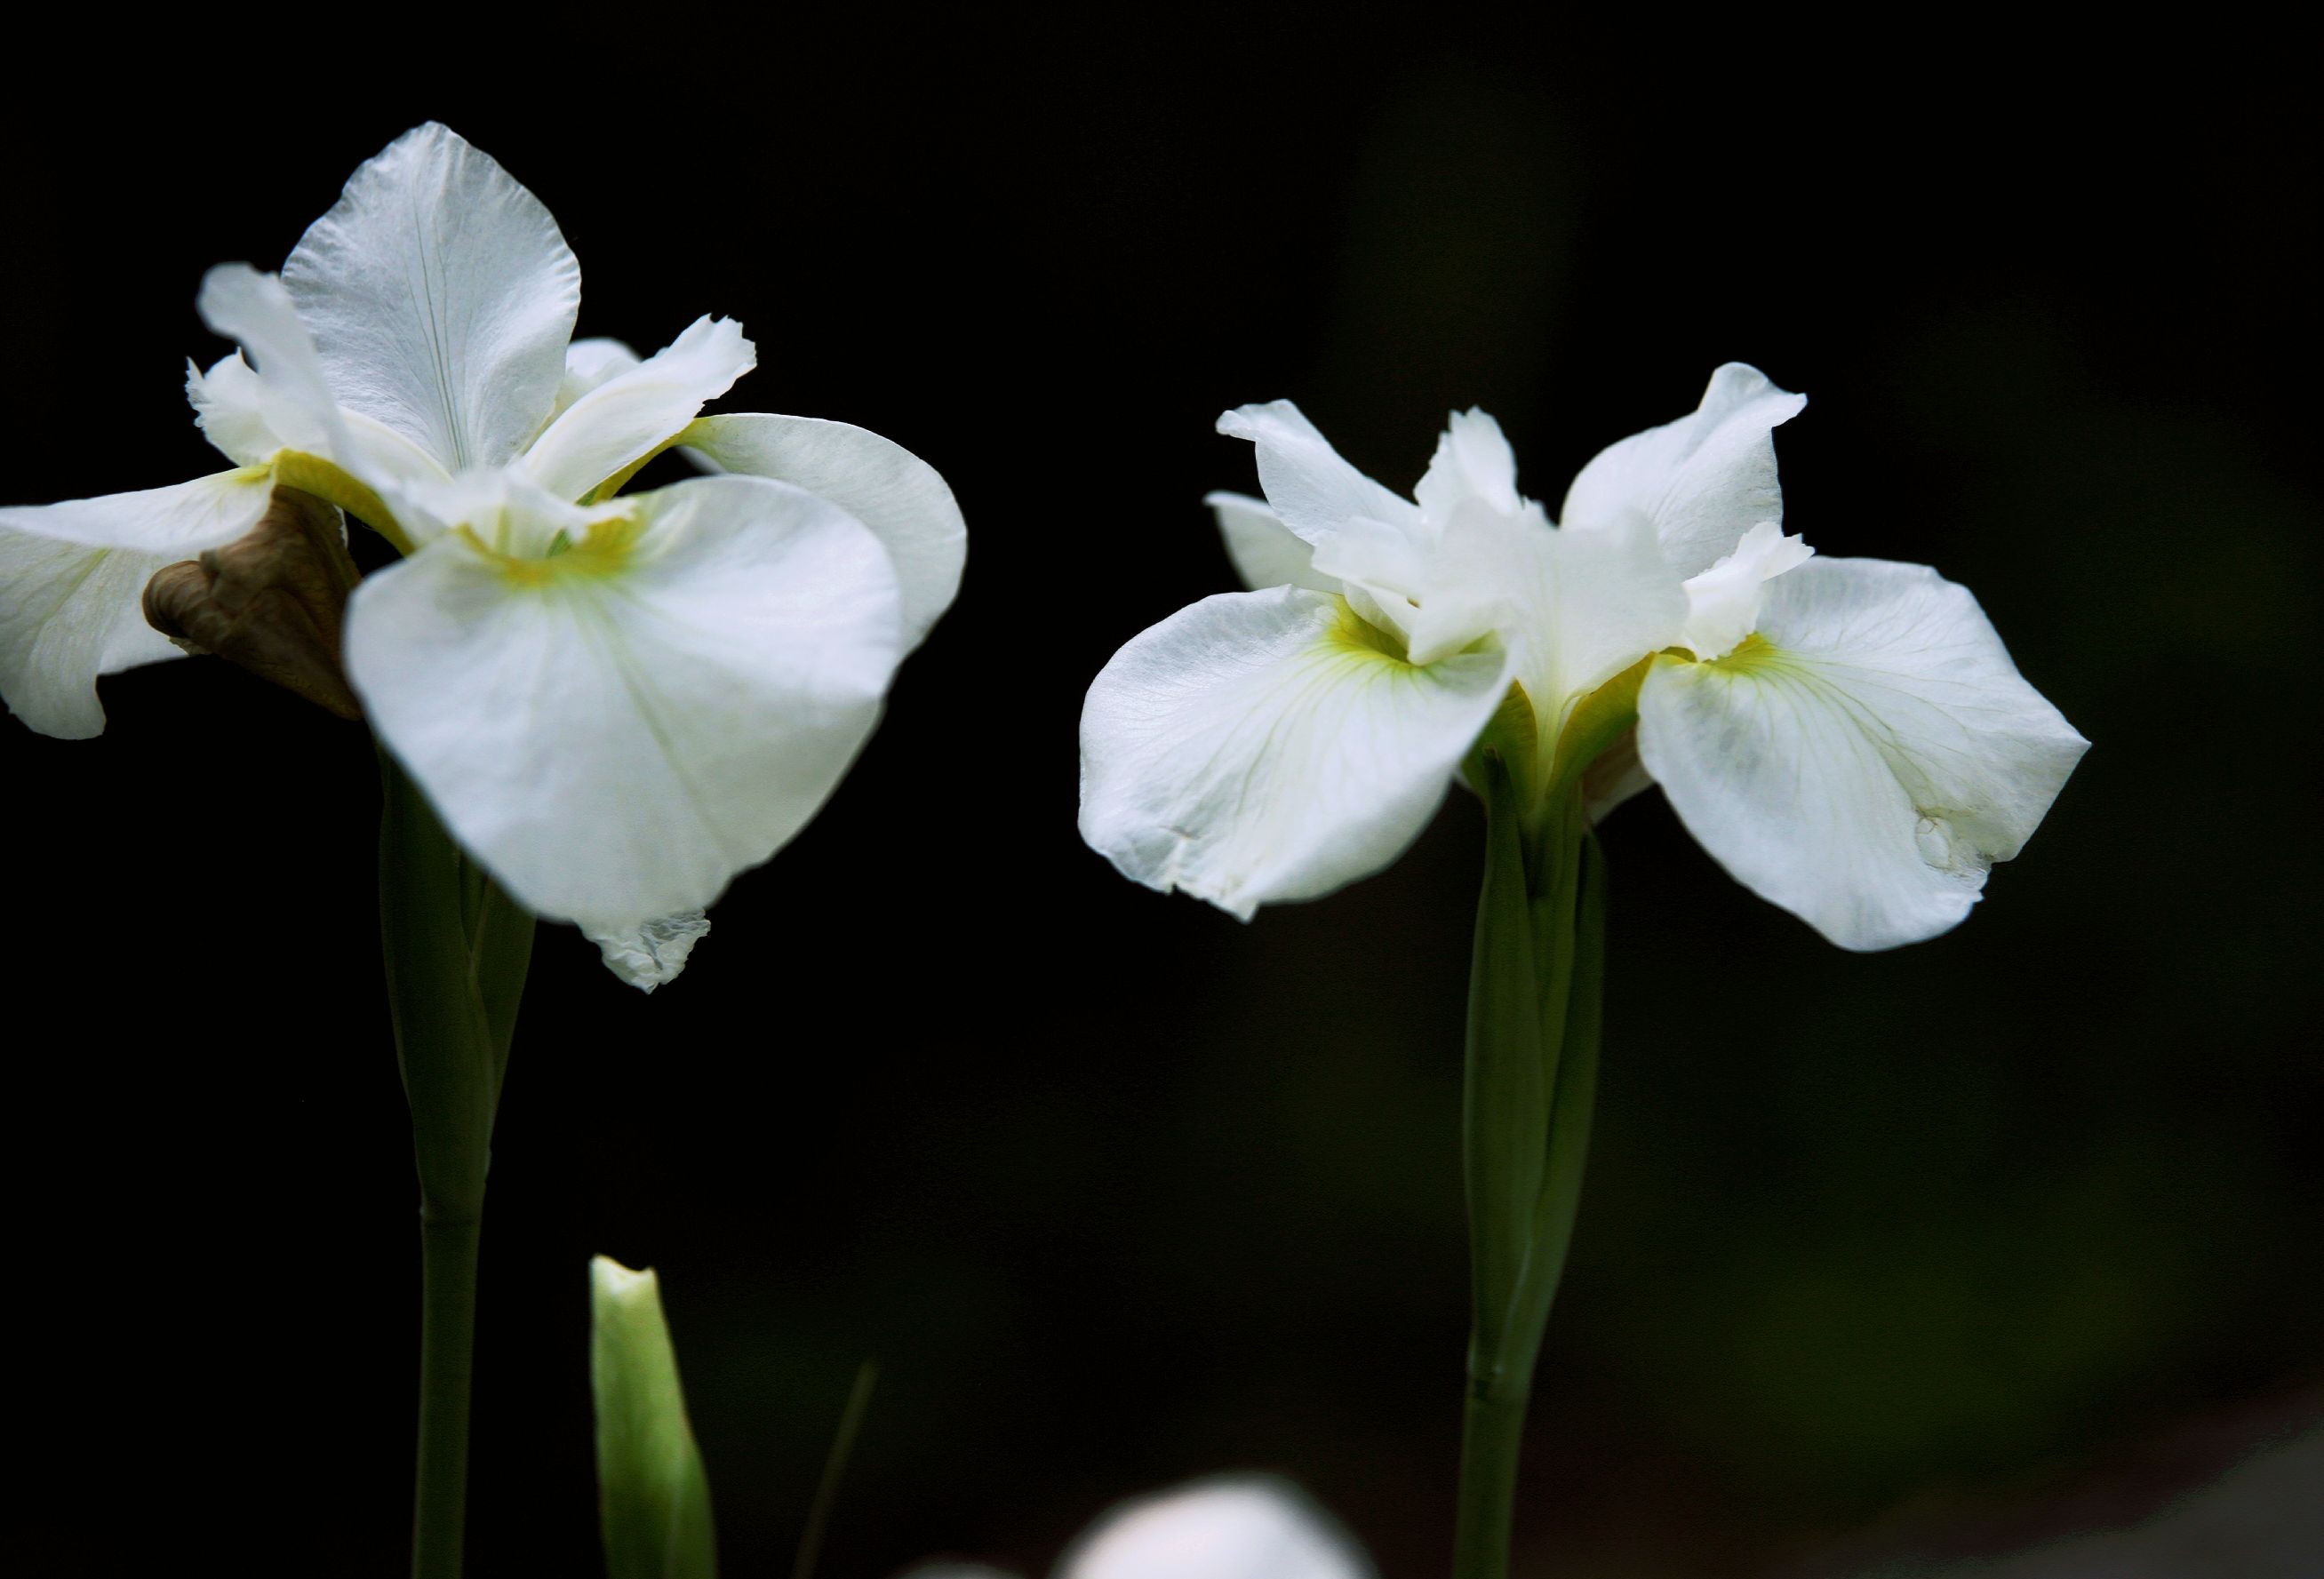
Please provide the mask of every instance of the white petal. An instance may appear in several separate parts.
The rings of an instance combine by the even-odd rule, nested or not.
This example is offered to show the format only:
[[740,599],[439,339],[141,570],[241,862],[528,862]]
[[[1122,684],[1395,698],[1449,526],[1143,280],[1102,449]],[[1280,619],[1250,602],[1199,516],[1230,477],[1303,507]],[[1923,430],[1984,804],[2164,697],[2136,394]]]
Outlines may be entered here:
[[406,134],[354,173],[339,202],[305,233],[286,263],[282,276],[314,340],[337,402],[410,439],[448,469],[505,463],[538,434],[552,408],[578,302],[579,268],[548,210],[492,160],[441,125],[430,123]]
[[1371,1565],[1320,1512],[1281,1482],[1255,1477],[1217,1479],[1127,1503],[1104,1517],[1087,1533],[1061,1565],[1057,1579],[1370,1579]]
[[1923,567],[1874,560],[1815,559],[1767,585],[1757,642],[1715,663],[1658,660],[1641,688],[1638,743],[1642,758],[1691,831],[1739,881],[1846,947],[1875,950],[1932,937],[1960,922],[1978,899],[1991,863],[2015,856],[2038,824],[2088,744],[2021,676],[1970,594]]
[[1294,586],[1335,594],[1342,589],[1339,581],[1313,568],[1313,549],[1287,529],[1266,502],[1230,492],[1213,492],[1204,501],[1213,509],[1227,551],[1246,587],[1257,590],[1280,586]]
[[1446,522],[1464,501],[1478,500],[1501,514],[1515,513],[1519,508],[1514,454],[1496,420],[1480,409],[1452,415],[1425,473],[1415,494],[1423,512],[1436,522]]
[[1218,432],[1253,442],[1263,492],[1284,525],[1311,545],[1344,530],[1351,520],[1372,520],[1413,534],[1420,531],[1420,512],[1416,505],[1363,475],[1341,457],[1292,402],[1278,401],[1261,405],[1247,405],[1220,416]]
[[1452,771],[1506,692],[1506,660],[1499,651],[1470,651],[1422,669],[1388,653],[1340,598],[1296,587],[1207,597],[1151,628],[1123,646],[1092,684],[1082,718],[1081,832],[1129,877],[1166,892],[1179,888],[1247,919],[1260,903],[1317,897],[1386,866],[1416,836],[1445,794]]
[[951,490],[936,469],[891,440],[850,424],[806,417],[742,413],[704,417],[688,428],[679,440],[726,471],[783,480],[833,502],[867,525],[890,554],[901,590],[904,651],[914,649],[953,601],[960,584],[968,541],[964,522]]
[[512,468],[475,468],[454,476],[408,479],[391,486],[383,496],[417,543],[426,543],[447,532],[466,529],[485,549],[521,559],[547,558],[561,540],[567,545],[581,541],[592,527],[624,514],[625,506],[584,507],[546,492]]
[[208,270],[198,295],[197,309],[211,331],[241,346],[244,360],[240,365],[251,377],[235,379],[235,395],[250,402],[278,444],[333,459],[343,450],[337,405],[314,346],[281,280],[244,264],[226,264]]
[[264,471],[239,470],[171,487],[36,507],[0,510],[0,698],[34,731],[64,738],[88,738],[103,731],[104,715],[94,687],[98,676],[178,655],[179,650],[145,623],[141,605],[145,583],[163,566],[244,536],[263,513],[272,485]]
[[273,429],[263,411],[264,398],[259,378],[238,351],[217,361],[206,373],[189,359],[186,392],[198,426],[212,445],[240,466],[263,466],[286,442]]
[[[452,831],[530,910],[555,919],[658,916],[707,907],[736,873],[766,860],[813,817],[872,730],[899,654],[897,593],[889,558],[867,529],[831,503],[757,477],[711,477],[636,496],[593,515],[607,541],[592,537],[548,559],[510,560],[489,552],[472,531],[446,534],[362,583],[350,601],[345,642],[348,674],[381,736],[416,778]],[[621,519],[635,522],[634,539],[622,540]]]
[[755,365],[755,348],[734,320],[704,317],[690,326],[672,345],[636,365],[604,379],[563,411],[526,452],[523,464],[534,479],[549,493],[575,500],[669,441],[695,419],[703,404],[723,393]]
[[573,341],[567,348],[564,373],[560,380],[554,411],[559,415],[585,394],[613,377],[639,365],[643,358],[625,342],[612,337],[590,337]]
[[1746,531],[1762,522],[1780,522],[1783,509],[1771,429],[1803,409],[1805,397],[1783,391],[1746,364],[1726,364],[1714,372],[1696,413],[1626,439],[1600,453],[1576,476],[1564,501],[1560,520],[1567,529],[1603,530],[1642,520],[1653,522],[1666,559],[1686,577],[1704,570],[1732,551]]
[[1683,585],[1661,556],[1651,531],[1640,523],[1603,531],[1577,531],[1550,527],[1536,516],[1500,517],[1472,507],[1456,514],[1432,569],[1436,578],[1416,625],[1412,657],[1425,660],[1449,642],[1471,641],[1474,630],[1499,628],[1515,659],[1514,677],[1525,686],[1545,750],[1554,745],[1571,704],[1678,636],[1688,608]]
[[223,452],[244,466],[264,464],[285,448],[331,461],[377,492],[411,479],[439,478],[445,474],[433,457],[394,429],[336,405],[317,353],[281,281],[242,264],[215,267],[206,275],[197,306],[212,331],[240,342],[244,351],[217,362],[206,375],[189,368],[188,394],[205,433]]
[[710,931],[710,922],[702,910],[695,910],[620,927],[583,926],[583,933],[600,946],[604,965],[622,981],[649,993],[680,974],[696,944]]
[[1763,600],[1766,583],[1806,561],[1814,553],[1799,536],[1785,536],[1776,523],[1763,521],[1745,533],[1734,551],[1685,582],[1690,611],[1678,642],[1706,661],[1724,655],[1756,629]]

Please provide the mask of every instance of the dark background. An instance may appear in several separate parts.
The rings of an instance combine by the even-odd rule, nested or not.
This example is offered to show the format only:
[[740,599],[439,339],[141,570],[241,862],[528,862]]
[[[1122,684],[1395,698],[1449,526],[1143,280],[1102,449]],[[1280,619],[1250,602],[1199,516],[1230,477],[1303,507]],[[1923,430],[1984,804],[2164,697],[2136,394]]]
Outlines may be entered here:
[[[1074,716],[1090,676],[1140,628],[1231,579],[1199,495],[1253,485],[1249,449],[1210,432],[1223,407],[1291,395],[1360,466],[1408,488],[1452,405],[1495,411],[1545,500],[1602,444],[1689,410],[1715,363],[1747,358],[1813,402],[1780,437],[1789,525],[1824,552],[1927,561],[1976,590],[2025,672],[2096,744],[2034,842],[1958,933],[1891,956],[1849,956],[1734,885],[1649,796],[1608,825],[1617,888],[1600,1131],[1568,1285],[1544,1356],[1520,1539],[1521,1574],[1760,1574],[2006,1545],[2061,1528],[2061,1497],[2134,1482],[2119,1517],[2319,1415],[2317,817],[2316,129],[2312,89],[2176,39],[2144,60],[1849,32],[1785,45],[1683,20],[1517,28],[1443,9],[1372,33],[1182,14],[1059,31],[995,18],[930,36],[880,16],[831,35],[689,13],[562,51],[462,29],[406,59],[275,31],[265,51],[193,54],[151,84],[22,56],[28,96],[0,108],[9,503],[159,485],[217,466],[181,403],[182,358],[221,355],[191,310],[209,263],[279,261],[362,158],[431,115],[489,150],[555,211],[586,272],[581,329],[656,347],[704,310],[742,318],[762,364],[724,404],[857,421],[942,468],[973,532],[961,601],[900,675],[886,725],[817,822],[724,900],[687,976],[650,1001],[617,984],[569,928],[544,928],[501,1120],[485,1245],[471,1546],[478,1574],[595,1572],[584,1265],[593,1251],[660,1269],[733,1575],[781,1574],[858,1361],[882,1368],[822,1574],[871,1579],[943,1551],[1038,1571],[1111,1499],[1217,1468],[1280,1469],[1342,1513],[1392,1576],[1443,1571],[1466,1311],[1456,1140],[1461,1016],[1480,817],[1464,795],[1388,873],[1248,925],[1123,882],[1074,834]],[[236,1572],[392,1575],[402,1566],[418,1283],[408,1139],[375,962],[373,765],[364,735],[211,660],[108,679],[106,736],[68,744],[0,725],[7,804],[15,1435],[40,1462],[25,1511],[58,1572],[133,1573],[228,1550]]]

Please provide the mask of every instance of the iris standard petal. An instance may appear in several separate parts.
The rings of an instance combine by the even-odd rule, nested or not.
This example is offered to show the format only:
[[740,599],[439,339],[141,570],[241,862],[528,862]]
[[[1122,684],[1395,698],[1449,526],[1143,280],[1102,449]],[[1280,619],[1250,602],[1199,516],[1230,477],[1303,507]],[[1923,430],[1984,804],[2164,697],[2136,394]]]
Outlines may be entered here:
[[553,413],[560,414],[584,395],[615,376],[639,365],[643,358],[626,343],[615,338],[600,337],[575,340],[567,346],[564,371],[558,387]]
[[1323,592],[1339,593],[1342,585],[1335,578],[1313,568],[1313,549],[1287,529],[1265,501],[1230,492],[1213,492],[1204,500],[1213,510],[1228,554],[1245,586],[1254,591],[1281,586],[1295,586]]
[[1496,420],[1480,409],[1452,414],[1414,496],[1422,509],[1434,522],[1445,522],[1464,502],[1479,501],[1500,515],[1517,512],[1520,507],[1514,454]]
[[1806,398],[1782,390],[1754,368],[1732,362],[1716,369],[1695,413],[1632,436],[1602,451],[1573,479],[1561,512],[1561,524],[1569,529],[1604,530],[1643,520],[1653,523],[1665,556],[1683,577],[1696,575],[1734,551],[1742,535],[1760,522],[1781,522],[1783,510],[1771,430],[1803,410]]
[[560,496],[576,500],[668,443],[693,420],[706,402],[722,394],[755,365],[755,348],[734,320],[704,316],[690,326],[673,344],[637,365],[607,376],[565,408],[526,452],[522,465],[540,487]]
[[831,501],[868,526],[890,553],[901,590],[904,651],[914,649],[954,600],[963,575],[967,542],[965,524],[951,490],[936,469],[889,439],[846,423],[805,417],[737,412],[698,419],[678,440],[726,472],[776,478]]
[[448,470],[505,463],[538,434],[553,408],[579,299],[579,268],[549,210],[493,161],[443,125],[430,122],[403,135],[354,173],[337,204],[304,233],[281,275],[311,336],[337,402],[410,439]]
[[35,507],[0,509],[0,700],[39,734],[84,739],[101,733],[105,716],[94,686],[98,676],[179,655],[179,650],[145,623],[141,605],[145,584],[161,567],[244,536],[263,514],[273,485],[263,469],[244,468],[169,487]]
[[314,346],[281,280],[244,264],[226,264],[209,269],[198,293],[197,309],[210,331],[240,345],[245,361],[233,365],[251,375],[236,382],[280,446],[336,459],[344,447],[337,405]]
[[1085,840],[1130,878],[1166,892],[1179,888],[1247,919],[1259,903],[1318,897],[1388,865],[1421,831],[1507,688],[1507,658],[1499,651],[1470,651],[1423,668],[1408,663],[1337,597],[1305,589],[1286,587],[1204,598],[1125,644],[1092,684],[1082,717],[1081,830]]
[[814,816],[872,729],[899,651],[895,573],[877,538],[838,506],[797,488],[759,478],[713,476],[638,495],[596,515],[586,537],[549,558],[521,559],[490,552],[474,531],[450,531],[362,583],[349,603],[346,666],[379,734],[411,772],[456,838],[534,912],[606,929],[709,905],[733,875],[769,858]]
[[1715,663],[1657,659],[1639,695],[1639,754],[1695,837],[1742,882],[1845,947],[1874,950],[1927,938],[1957,925],[1978,898],[1992,863],[2015,856],[2041,820],[2088,744],[2019,674],[1971,595],[1923,567],[1876,560],[1814,559],[1768,583],[1757,636]]
[[1420,509],[1361,473],[1342,458],[1291,401],[1277,402],[1242,406],[1219,417],[1218,432],[1254,443],[1262,489],[1270,506],[1291,531],[1312,545],[1341,531],[1354,519],[1384,522],[1410,536],[1421,532]]
[[1235,1477],[1206,1482],[1124,1504],[1097,1522],[1062,1562],[1056,1579],[1370,1579],[1372,1565],[1318,1511],[1281,1482],[1258,1477]]

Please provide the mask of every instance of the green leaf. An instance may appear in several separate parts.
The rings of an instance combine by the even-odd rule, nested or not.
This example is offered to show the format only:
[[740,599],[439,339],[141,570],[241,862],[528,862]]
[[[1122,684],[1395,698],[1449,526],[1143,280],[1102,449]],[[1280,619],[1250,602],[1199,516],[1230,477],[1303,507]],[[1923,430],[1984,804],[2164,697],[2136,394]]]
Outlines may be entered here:
[[706,1475],[687,1417],[678,1371],[653,1271],[633,1271],[601,1255],[592,1260],[592,1380],[595,1395],[602,1530],[609,1579],[715,1579],[715,1540]]
[[1543,1005],[1522,826],[1523,807],[1513,775],[1499,753],[1485,752],[1471,759],[1472,781],[1486,803],[1488,851],[1474,938],[1467,1033],[1463,1119],[1465,1179],[1471,1223],[1475,1327],[1471,1371],[1481,1381],[1497,1377],[1504,1362],[1503,1342],[1530,1252],[1547,1150],[1550,1082],[1545,1058]]

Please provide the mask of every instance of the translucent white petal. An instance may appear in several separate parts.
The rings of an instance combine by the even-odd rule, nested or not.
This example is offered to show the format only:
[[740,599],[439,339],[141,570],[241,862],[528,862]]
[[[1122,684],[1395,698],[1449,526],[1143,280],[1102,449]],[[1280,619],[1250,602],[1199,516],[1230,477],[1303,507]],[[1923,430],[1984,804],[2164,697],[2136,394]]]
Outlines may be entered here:
[[702,910],[696,910],[622,926],[582,925],[585,935],[600,946],[604,965],[622,981],[649,993],[681,974],[696,944],[709,932],[711,924]]
[[263,466],[287,443],[270,425],[263,411],[260,380],[237,351],[217,361],[205,373],[189,359],[186,392],[198,427],[211,444],[239,466]]
[[1576,476],[1564,500],[1560,521],[1567,529],[1604,530],[1644,520],[1654,524],[1665,554],[1683,577],[1694,576],[1734,550],[1743,533],[1760,522],[1781,522],[1783,509],[1771,429],[1803,409],[1805,397],[1782,391],[1754,368],[1729,363],[1714,372],[1697,412],[1622,440],[1600,453]]
[[265,472],[247,469],[221,474],[177,486],[31,508],[0,509],[0,698],[32,730],[63,738],[88,738],[103,731],[104,715],[94,686],[98,676],[178,655],[178,649],[147,625],[141,610],[144,584],[163,566],[243,536],[263,514],[272,485]]
[[197,308],[207,328],[240,346],[250,379],[235,378],[235,394],[250,402],[278,444],[333,459],[344,449],[337,405],[317,351],[281,280],[244,264],[225,264],[208,270],[198,295]]
[[573,341],[567,348],[564,373],[560,380],[554,410],[559,415],[587,392],[617,375],[637,366],[643,358],[625,342],[609,337],[590,337]]
[[1371,1564],[1328,1519],[1286,1483],[1264,1477],[1232,1477],[1210,1481],[1123,1504],[1100,1520],[1068,1554],[1056,1579],[1370,1579]]
[[1370,519],[1417,537],[1423,531],[1418,507],[1366,476],[1340,457],[1292,402],[1280,401],[1244,406],[1220,416],[1218,432],[1253,442],[1263,491],[1270,506],[1289,531],[1313,545],[1344,529],[1350,521]]
[[1501,514],[1516,513],[1519,507],[1514,454],[1496,420],[1480,409],[1452,415],[1415,494],[1423,512],[1439,522],[1447,521],[1462,503],[1475,499]]
[[1762,605],[1766,583],[1806,561],[1814,552],[1797,536],[1785,536],[1775,522],[1761,522],[1745,533],[1732,552],[1684,583],[1690,609],[1678,642],[1703,660],[1723,656],[1755,630]]
[[1691,831],[1739,881],[1848,948],[1877,949],[1935,936],[1959,922],[1978,898],[1991,863],[2015,855],[2044,814],[2088,744],[2021,676],[1972,596],[1925,568],[1876,560],[1815,559],[1767,585],[1758,636],[1720,662],[1658,660],[1641,688],[1639,753]]
[[1389,652],[1341,598],[1295,587],[1204,598],[1125,644],[1093,681],[1082,715],[1081,833],[1129,877],[1165,892],[1179,888],[1247,919],[1260,903],[1317,897],[1386,866],[1416,837],[1444,795],[1454,770],[1507,690],[1506,658],[1499,651],[1471,651],[1421,669]]
[[1290,531],[1265,502],[1231,492],[1213,492],[1204,500],[1213,509],[1228,553],[1245,586],[1254,590],[1280,586],[1296,586],[1334,594],[1342,590],[1339,580],[1314,569],[1312,548]]
[[535,913],[565,920],[654,916],[707,907],[736,873],[766,860],[813,817],[872,729],[899,651],[895,572],[877,539],[838,506],[786,485],[751,477],[711,477],[622,500],[567,549],[540,559],[494,555],[474,531],[449,532],[363,582],[350,601],[345,641],[348,675],[380,734],[426,791],[453,834]]
[[904,645],[908,652],[918,644],[957,593],[964,564],[968,533],[950,487],[936,469],[891,440],[850,424],[805,417],[741,413],[702,417],[685,431],[679,441],[729,472],[776,478],[830,500],[867,525],[891,555],[901,590]]
[[337,402],[412,440],[447,469],[505,463],[540,431],[553,407],[579,298],[579,268],[548,210],[493,161],[439,124],[410,131],[354,173],[339,202],[307,231],[285,264],[282,277],[314,341]]
[[[331,461],[377,492],[412,479],[442,478],[445,470],[426,450],[384,424],[335,405],[319,358],[281,281],[237,263],[209,270],[197,301],[212,331],[238,341],[244,350],[219,361],[205,374],[189,366],[188,394],[207,437],[227,456],[244,466],[265,464],[285,448]],[[245,356],[259,359],[255,370]]]
[[565,408],[527,451],[522,463],[533,478],[549,493],[575,500],[669,441],[695,419],[703,404],[723,393],[755,365],[755,348],[734,320],[704,316],[690,326],[670,346],[632,367],[612,374]]

